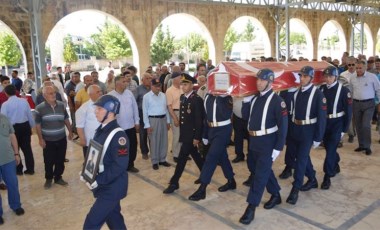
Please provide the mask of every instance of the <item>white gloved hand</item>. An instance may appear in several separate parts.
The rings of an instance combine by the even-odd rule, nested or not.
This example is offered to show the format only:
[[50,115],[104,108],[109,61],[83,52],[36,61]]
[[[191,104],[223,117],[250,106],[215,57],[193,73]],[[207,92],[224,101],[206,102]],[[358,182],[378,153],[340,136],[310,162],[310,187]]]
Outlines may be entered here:
[[98,187],[98,183],[95,181],[91,184],[88,182],[86,182],[87,187],[91,190],[92,190]]
[[247,96],[243,98],[243,102],[245,103],[250,102],[255,95],[250,95],[252,96]]
[[80,181],[87,183],[86,182],[86,181],[82,175],[82,171],[79,171],[78,175],[81,177],[79,177]]
[[98,172],[101,173],[104,171],[104,165],[103,164],[99,164],[99,167]]
[[341,134],[341,139],[343,139],[345,133],[343,131]]
[[275,149],[273,149],[272,156],[272,162],[273,160],[274,162],[279,155],[280,153],[281,152]]
[[321,142],[319,142],[313,141],[313,149],[315,149],[319,146]]
[[202,138],[202,141],[204,145],[208,145],[208,139]]

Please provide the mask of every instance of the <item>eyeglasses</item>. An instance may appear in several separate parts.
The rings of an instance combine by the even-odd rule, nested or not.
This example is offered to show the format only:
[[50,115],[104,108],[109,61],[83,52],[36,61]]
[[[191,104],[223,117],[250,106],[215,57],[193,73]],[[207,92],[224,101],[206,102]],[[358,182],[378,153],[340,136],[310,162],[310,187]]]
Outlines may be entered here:
[[348,67],[355,66],[355,64],[348,64]]

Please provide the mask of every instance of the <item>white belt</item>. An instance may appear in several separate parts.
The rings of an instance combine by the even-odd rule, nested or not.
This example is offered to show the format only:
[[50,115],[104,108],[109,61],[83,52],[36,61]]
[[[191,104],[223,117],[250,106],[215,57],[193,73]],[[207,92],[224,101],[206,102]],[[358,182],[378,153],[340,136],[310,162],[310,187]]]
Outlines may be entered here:
[[251,136],[262,136],[274,133],[275,132],[278,130],[278,127],[276,126],[273,127],[268,129],[253,131],[250,130],[249,133]]
[[231,123],[231,121],[229,118],[228,120],[217,122],[208,122],[209,127],[218,127],[227,125]]
[[297,125],[308,125],[313,124],[317,122],[317,118],[312,118],[314,119],[302,120],[298,120],[294,119],[293,122],[294,123]]
[[340,112],[335,114],[328,114],[328,116],[326,116],[330,119],[333,118],[337,118],[341,117],[345,115],[345,112],[343,111]]

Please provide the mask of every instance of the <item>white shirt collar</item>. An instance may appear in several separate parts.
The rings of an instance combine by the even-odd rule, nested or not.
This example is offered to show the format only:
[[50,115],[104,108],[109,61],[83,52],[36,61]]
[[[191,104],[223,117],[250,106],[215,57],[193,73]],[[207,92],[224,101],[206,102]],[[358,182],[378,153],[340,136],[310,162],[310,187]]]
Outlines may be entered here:
[[301,87],[301,91],[304,92],[306,91],[314,85],[310,83],[310,84],[304,87]]
[[273,88],[270,88],[265,91],[261,92],[260,91],[260,96],[263,96]]
[[336,81],[330,85],[326,84],[327,88],[329,89],[333,87],[337,84],[337,81]]
[[190,91],[188,94],[184,94],[185,97],[188,98],[189,98],[189,97],[193,92],[194,91]]

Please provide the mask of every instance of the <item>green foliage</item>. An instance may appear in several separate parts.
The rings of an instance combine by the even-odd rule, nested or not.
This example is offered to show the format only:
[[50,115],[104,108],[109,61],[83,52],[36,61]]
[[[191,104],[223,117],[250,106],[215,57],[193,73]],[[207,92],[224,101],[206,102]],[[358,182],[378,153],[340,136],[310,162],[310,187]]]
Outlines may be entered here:
[[7,66],[12,65],[16,66],[21,60],[22,56],[20,48],[18,45],[16,40],[13,35],[6,33],[1,32],[3,33],[0,33],[0,65],[4,65]]
[[97,34],[92,34],[89,42],[88,40],[84,41],[83,48],[82,52],[89,55],[90,56],[94,56],[98,58],[105,58],[106,56],[106,55],[104,51],[105,49],[103,43],[102,45],[101,37],[100,33],[95,33]]
[[73,42],[72,39],[71,35],[67,35],[64,39],[64,48],[63,55],[64,61],[68,63],[77,62],[78,60],[78,58],[75,51],[75,47]]
[[239,37],[240,37],[239,41],[242,42],[250,42],[254,40],[256,36],[255,37],[254,31],[255,33],[255,28],[251,20],[248,20],[247,24],[246,25],[245,30],[243,32]]
[[224,41],[224,51],[227,52],[231,52],[233,44],[238,42],[239,40],[239,36],[235,30],[231,27],[227,30],[227,32]]
[[162,29],[162,24],[160,24],[157,29],[157,32],[151,45],[150,54],[151,52],[151,59],[152,63],[163,63],[171,58],[174,51],[174,36],[172,36],[167,26],[165,34]]
[[51,50],[49,46],[45,46],[45,54],[46,58],[49,58],[50,60],[51,56]]
[[[290,45],[297,45],[306,44],[306,38],[304,33],[290,32],[289,38],[290,42]],[[286,44],[286,40],[285,36],[286,36],[285,30],[281,30],[280,35],[280,44],[281,46],[285,46]],[[339,38],[338,39],[339,41]]]
[[100,37],[96,37],[100,40],[101,45],[104,49],[104,52],[107,59],[113,60],[124,57],[131,56],[132,52],[129,40],[128,39],[125,34],[118,25],[110,23],[109,21],[106,21],[104,25],[100,30]]
[[[359,50],[360,52],[360,33],[355,33],[354,36],[354,44],[355,50]],[[367,49],[367,39],[364,33],[363,38],[363,49]]]
[[207,43],[206,40],[199,34],[195,33],[191,33],[185,38],[184,39],[188,41],[188,47],[190,52],[197,53],[201,53],[204,48],[205,44],[207,47]]

